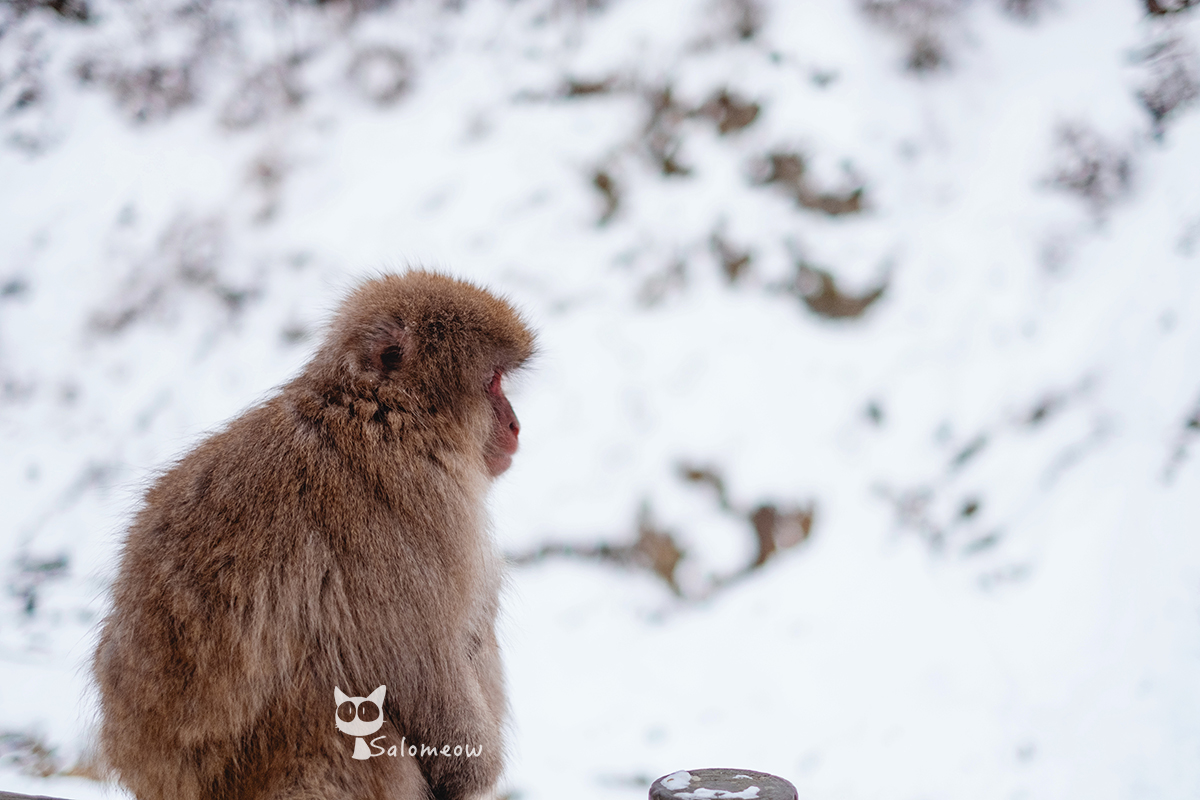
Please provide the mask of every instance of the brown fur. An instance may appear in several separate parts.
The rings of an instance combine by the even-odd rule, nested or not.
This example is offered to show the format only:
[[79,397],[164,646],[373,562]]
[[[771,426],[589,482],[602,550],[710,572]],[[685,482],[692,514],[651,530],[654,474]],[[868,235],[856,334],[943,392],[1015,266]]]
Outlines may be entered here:
[[[496,372],[516,369],[532,354],[533,335],[507,303],[472,285],[431,273],[413,272],[367,282],[344,302],[321,349],[298,378],[197,447],[151,488],[124,545],[111,613],[104,622],[94,664],[101,702],[100,749],[120,780],[141,799],[376,798],[463,800],[491,793],[502,767],[503,683],[494,626],[500,577],[499,560],[486,530],[484,494],[497,468],[494,456],[516,450],[516,421],[502,392],[486,389]],[[351,758],[353,739],[335,730],[334,688],[363,697],[382,684],[387,685],[382,744],[482,745],[481,756]]]

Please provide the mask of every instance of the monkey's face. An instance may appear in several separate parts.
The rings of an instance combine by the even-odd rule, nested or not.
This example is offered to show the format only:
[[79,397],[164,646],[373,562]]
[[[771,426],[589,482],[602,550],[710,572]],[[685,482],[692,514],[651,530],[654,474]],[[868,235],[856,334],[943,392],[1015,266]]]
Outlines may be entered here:
[[492,413],[491,432],[485,450],[485,460],[490,476],[497,477],[508,469],[518,448],[520,427],[519,422],[502,388],[503,370],[496,369],[486,391]]
[[382,710],[386,686],[381,685],[367,697],[348,697],[336,686],[334,690],[334,695],[337,706],[336,717],[336,726],[339,731],[352,736],[360,737],[372,734],[379,730],[383,723]]

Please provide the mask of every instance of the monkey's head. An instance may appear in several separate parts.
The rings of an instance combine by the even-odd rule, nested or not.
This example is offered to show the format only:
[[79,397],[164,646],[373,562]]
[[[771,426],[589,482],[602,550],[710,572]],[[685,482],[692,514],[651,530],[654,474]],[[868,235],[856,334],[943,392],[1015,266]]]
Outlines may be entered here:
[[338,391],[373,402],[384,412],[395,409],[416,422],[421,431],[469,431],[478,439],[487,472],[494,477],[506,471],[518,446],[519,422],[503,390],[503,378],[526,362],[534,351],[534,335],[509,303],[474,285],[436,273],[416,270],[400,275],[389,275],[366,282],[347,298],[336,315],[327,340],[309,370],[327,392]]

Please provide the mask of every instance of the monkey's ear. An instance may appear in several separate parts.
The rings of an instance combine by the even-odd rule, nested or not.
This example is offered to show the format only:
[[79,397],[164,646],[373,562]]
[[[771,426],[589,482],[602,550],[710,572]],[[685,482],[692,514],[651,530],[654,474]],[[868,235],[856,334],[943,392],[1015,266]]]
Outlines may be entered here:
[[380,685],[377,689],[370,694],[367,699],[382,707],[386,690],[386,685]]
[[368,368],[381,376],[385,376],[399,369],[410,352],[410,335],[400,320],[390,320],[379,325],[368,339],[365,356]]
[[340,707],[343,703],[351,699],[345,695],[336,685],[334,689],[334,693],[335,701],[336,705]]

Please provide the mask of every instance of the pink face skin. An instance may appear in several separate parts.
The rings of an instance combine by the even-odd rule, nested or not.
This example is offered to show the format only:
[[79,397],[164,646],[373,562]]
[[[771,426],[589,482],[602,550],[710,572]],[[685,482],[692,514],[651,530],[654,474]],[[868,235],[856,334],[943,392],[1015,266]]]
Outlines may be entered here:
[[502,370],[496,370],[487,388],[487,394],[494,414],[492,434],[485,449],[485,463],[491,477],[497,477],[508,469],[519,444],[518,440],[520,429],[519,422],[502,388]]

